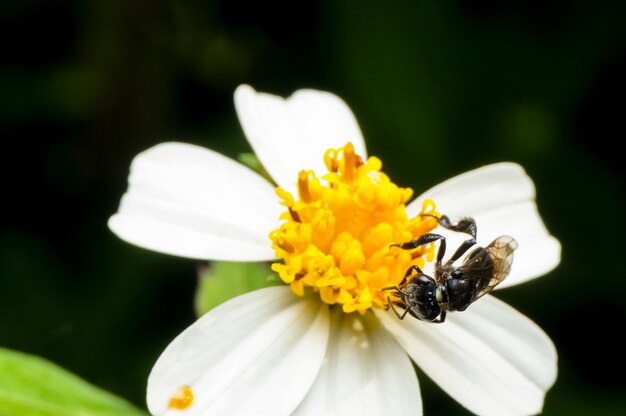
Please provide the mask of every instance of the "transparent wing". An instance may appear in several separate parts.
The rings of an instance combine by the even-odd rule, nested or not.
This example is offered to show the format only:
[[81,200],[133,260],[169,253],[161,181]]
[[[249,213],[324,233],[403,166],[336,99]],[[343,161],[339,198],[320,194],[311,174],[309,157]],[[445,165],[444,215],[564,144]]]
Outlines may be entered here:
[[488,293],[506,278],[510,272],[511,266],[514,258],[513,253],[518,246],[517,242],[513,237],[504,235],[497,238],[487,246],[483,248],[478,248],[469,254],[465,260],[464,264],[461,266],[465,275],[470,276],[475,280],[477,291],[474,300],[479,298]]

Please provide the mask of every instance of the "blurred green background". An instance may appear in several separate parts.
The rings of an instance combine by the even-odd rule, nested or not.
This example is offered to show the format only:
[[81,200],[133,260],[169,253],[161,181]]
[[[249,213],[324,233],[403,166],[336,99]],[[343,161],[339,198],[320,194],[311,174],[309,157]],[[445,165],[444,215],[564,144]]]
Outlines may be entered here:
[[[138,152],[167,139],[201,144],[233,157],[249,149],[235,115],[231,94],[239,83],[248,83],[260,90],[286,95],[299,88],[310,87],[334,91],[349,103],[362,126],[370,154],[379,156],[392,179],[419,192],[449,177],[487,163],[510,160],[522,163],[537,184],[539,208],[549,229],[564,244],[562,265],[544,278],[497,294],[532,318],[550,334],[559,352],[559,379],[546,398],[545,415],[626,415],[626,370],[623,337],[626,326],[626,277],[624,271],[624,157],[614,143],[624,140],[624,98],[626,94],[626,3],[606,1],[469,1],[395,2],[330,0],[273,3],[232,1],[166,0],[51,1],[27,0],[2,3],[0,93],[3,198],[0,243],[0,346],[42,356],[144,408],[146,378],[156,358],[173,337],[194,320],[193,303],[197,263],[138,249],[117,239],[105,226],[126,187],[129,162]],[[467,413],[421,374],[425,414],[452,415]]]

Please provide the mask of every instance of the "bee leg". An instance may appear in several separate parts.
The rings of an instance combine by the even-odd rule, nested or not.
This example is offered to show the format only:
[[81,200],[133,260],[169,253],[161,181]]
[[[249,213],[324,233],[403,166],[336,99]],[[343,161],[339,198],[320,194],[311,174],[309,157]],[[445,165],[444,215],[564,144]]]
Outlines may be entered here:
[[450,264],[454,262],[460,258],[465,252],[474,245],[476,244],[476,240],[474,239],[468,239],[461,244],[455,252],[446,263]]
[[423,214],[420,216],[423,216],[435,218],[442,227],[451,231],[464,233],[470,235],[475,241],[477,233],[477,228],[476,223],[474,219],[470,217],[464,217],[459,220],[455,223],[452,223],[449,218],[445,214],[440,217],[428,214]]
[[402,280],[399,285],[399,286],[403,286],[406,282],[408,278],[409,277],[410,277],[413,271],[417,271],[419,274],[423,274],[422,270],[416,265],[411,265],[407,270]]
[[444,237],[438,234],[430,233],[422,235],[418,238],[405,243],[399,243],[391,244],[390,247],[399,247],[405,250],[413,249],[418,247],[444,238]]
[[409,294],[405,292],[398,286],[390,286],[392,287],[387,287],[380,289],[381,291],[396,290],[398,293],[395,295],[400,295],[409,296]]
[[441,235],[432,233],[428,233],[423,235],[418,238],[405,243],[399,243],[393,244],[389,247],[399,247],[405,250],[413,249],[426,244],[431,243],[438,240],[441,240],[440,245],[437,256],[437,264],[440,264],[443,257],[445,253],[446,247],[445,238]]
[[474,219],[470,217],[466,217],[462,218],[453,224],[445,214],[440,217],[428,214],[421,215],[435,218],[442,227],[451,231],[464,233],[470,235],[472,238],[463,242],[447,262],[449,264],[453,263],[461,257],[471,247],[476,244],[477,227]]
[[[387,301],[388,305],[392,310],[397,317],[398,319],[403,320],[407,314],[409,310],[409,308],[407,308],[402,304],[398,302],[392,302],[388,297]],[[400,307],[404,308],[404,314],[400,315],[397,310],[394,306],[394,304],[395,304]]]
[[445,322],[447,312],[444,310],[442,310],[440,315],[438,319],[432,321],[432,323],[441,323]]

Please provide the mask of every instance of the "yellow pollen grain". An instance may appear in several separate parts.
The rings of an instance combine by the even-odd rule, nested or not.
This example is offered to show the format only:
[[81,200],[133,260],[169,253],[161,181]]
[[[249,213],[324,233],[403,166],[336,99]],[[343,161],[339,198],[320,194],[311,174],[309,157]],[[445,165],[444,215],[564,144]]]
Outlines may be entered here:
[[179,387],[169,401],[169,407],[170,409],[182,411],[187,409],[193,404],[194,398],[193,390],[188,386],[184,385]]
[[311,170],[302,170],[297,177],[297,197],[281,188],[275,189],[280,201],[287,209],[280,217],[282,221],[280,227],[269,234],[277,257],[283,261],[272,264],[272,268],[295,294],[302,296],[306,288],[318,292],[321,300],[329,304],[341,304],[345,313],[356,312],[363,313],[372,307],[385,308],[387,294],[380,290],[385,287],[397,285],[411,265],[422,266],[434,257],[434,245],[430,244],[410,251],[390,247],[391,244],[409,241],[433,230],[438,224],[432,216],[440,216],[432,199],[424,201],[419,214],[409,219],[406,206],[414,191],[396,186],[382,170],[382,162],[374,156],[364,161],[355,151],[354,146],[349,142],[343,148],[327,150],[323,160],[328,172],[319,177]]

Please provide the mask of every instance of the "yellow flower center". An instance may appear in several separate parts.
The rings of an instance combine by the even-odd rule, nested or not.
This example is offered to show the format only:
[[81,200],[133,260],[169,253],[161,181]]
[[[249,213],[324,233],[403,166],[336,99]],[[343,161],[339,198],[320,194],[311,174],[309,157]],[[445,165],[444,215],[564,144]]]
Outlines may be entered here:
[[329,304],[341,304],[345,313],[356,311],[363,313],[373,306],[386,308],[388,292],[381,292],[382,288],[397,285],[412,264],[423,268],[425,260],[432,261],[434,254],[433,243],[408,252],[390,244],[409,241],[431,231],[437,226],[437,221],[431,217],[422,217],[421,213],[439,216],[433,200],[426,200],[419,215],[408,219],[405,207],[414,192],[410,189],[397,187],[381,170],[383,162],[372,156],[364,163],[361,157],[355,153],[353,145],[349,142],[342,149],[327,149],[323,159],[329,172],[319,179],[312,171],[303,170],[299,174],[297,183],[298,199],[280,187],[275,190],[286,210],[279,218],[285,222],[270,234],[277,257],[282,258],[284,263],[275,263],[271,266],[296,294],[302,296],[306,286],[318,292],[322,301]]

